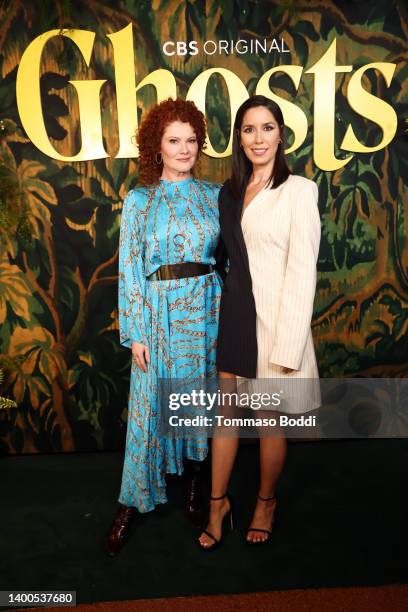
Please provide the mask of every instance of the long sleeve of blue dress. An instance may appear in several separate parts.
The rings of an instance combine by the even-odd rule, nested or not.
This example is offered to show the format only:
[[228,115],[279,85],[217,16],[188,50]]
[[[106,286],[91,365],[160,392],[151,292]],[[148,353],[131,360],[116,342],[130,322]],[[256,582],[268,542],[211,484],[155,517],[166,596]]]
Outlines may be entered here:
[[119,289],[118,300],[120,341],[122,345],[131,348],[132,342],[147,344],[144,317],[144,301],[146,278],[145,279],[143,244],[140,219],[135,190],[126,196],[123,207],[120,234],[119,265]]

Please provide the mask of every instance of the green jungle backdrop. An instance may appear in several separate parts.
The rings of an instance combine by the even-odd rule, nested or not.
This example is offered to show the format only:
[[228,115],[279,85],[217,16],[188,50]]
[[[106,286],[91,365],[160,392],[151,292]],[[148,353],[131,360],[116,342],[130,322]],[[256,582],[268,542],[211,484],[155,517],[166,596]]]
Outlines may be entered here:
[[[180,96],[185,96],[191,82],[205,68],[223,65],[237,74],[253,94],[258,78],[272,66],[287,62],[309,68],[321,57],[333,39],[337,37],[337,64],[353,64],[353,70],[372,61],[388,61],[398,65],[389,89],[380,75],[372,73],[365,86],[394,107],[401,122],[396,136],[388,147],[373,154],[357,154],[342,171],[322,172],[312,163],[313,77],[302,77],[296,100],[308,117],[310,131],[304,144],[287,160],[294,171],[316,180],[319,185],[322,238],[313,328],[321,376],[406,376],[408,368],[408,214],[407,210],[408,150],[405,120],[408,116],[407,9],[404,0],[359,1],[169,0],[76,1],[58,0],[1,2],[0,55],[1,82],[0,173],[0,364],[9,374],[3,392],[19,404],[0,411],[0,452],[37,452],[112,449],[123,445],[129,378],[130,352],[119,345],[117,326],[117,271],[119,226],[123,196],[137,181],[137,160],[113,159],[65,164],[48,158],[32,145],[22,129],[16,106],[15,84],[19,61],[30,40],[53,28],[83,28],[97,32],[91,65],[84,78],[82,58],[70,41],[58,36],[48,43],[42,59],[41,86],[47,131],[56,149],[68,155],[79,149],[78,110],[67,80],[78,78],[108,79],[102,90],[103,126],[107,150],[114,156],[118,147],[112,49],[106,35],[133,23],[137,81],[158,67],[168,68],[175,75]],[[208,40],[265,37],[282,35],[292,54],[265,55],[165,57],[160,47],[164,40]],[[379,129],[353,112],[344,96],[348,75],[337,76],[336,113],[336,143],[340,142],[350,122],[358,138],[367,145],[378,141]],[[219,151],[225,147],[230,125],[226,92],[221,79],[212,78],[207,95],[210,138]],[[221,181],[228,175],[230,159],[216,160],[203,156],[200,176]],[[270,82],[278,94],[291,100],[294,94],[289,79],[277,76]],[[154,101],[153,93],[147,88],[137,96],[140,113]]]

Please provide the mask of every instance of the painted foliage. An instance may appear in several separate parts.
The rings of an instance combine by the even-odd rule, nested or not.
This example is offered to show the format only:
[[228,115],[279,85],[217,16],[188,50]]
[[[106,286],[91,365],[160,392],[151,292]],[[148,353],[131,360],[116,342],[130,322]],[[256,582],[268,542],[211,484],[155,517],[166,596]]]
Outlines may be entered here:
[[[319,186],[322,235],[313,327],[321,376],[405,376],[408,369],[408,214],[406,210],[408,175],[408,146],[404,119],[408,117],[407,12],[404,2],[384,0],[373,3],[322,0],[290,1],[169,0],[106,2],[91,0],[84,2],[15,0],[2,4],[0,38],[1,105],[0,158],[2,187],[0,197],[0,359],[6,367],[14,357],[5,392],[19,404],[3,412],[0,422],[0,449],[5,452],[44,452],[119,448],[123,441],[129,379],[129,350],[120,348],[117,327],[117,263],[121,203],[126,192],[137,183],[137,159],[114,159],[118,146],[112,49],[106,35],[133,24],[137,82],[157,68],[168,68],[176,77],[178,94],[184,98],[192,81],[206,68],[220,65],[236,73],[252,94],[260,77],[269,69],[285,62],[309,68],[337,38],[337,65],[353,64],[353,70],[373,61],[394,62],[397,66],[390,88],[373,70],[364,86],[394,107],[399,119],[398,133],[389,146],[372,154],[358,154],[341,170],[326,173],[314,165],[312,153],[313,113],[313,78],[303,76],[297,93],[282,73],[271,78],[273,92],[298,104],[308,117],[309,133],[303,145],[287,159],[293,170],[317,181]],[[16,106],[16,76],[22,52],[36,36],[54,28],[86,28],[97,33],[87,79],[107,79],[101,91],[103,133],[110,158],[93,161],[66,163],[49,158],[32,145],[22,128]],[[48,43],[42,59],[40,80],[45,123],[51,142],[62,154],[72,154],[79,149],[79,111],[68,80],[84,78],[84,62],[71,44],[60,35]],[[167,40],[231,40],[282,36],[290,51],[289,60],[280,54],[164,56],[161,45]],[[340,142],[350,122],[358,139],[368,145],[379,141],[379,128],[353,112],[346,99],[347,74],[339,74],[336,81],[336,143]],[[230,125],[227,93],[221,78],[213,77],[206,92],[210,141],[219,152],[226,148]],[[228,175],[230,160],[202,157],[200,175],[208,180],[223,180]],[[138,93],[137,102],[140,116],[155,99],[150,87]]]

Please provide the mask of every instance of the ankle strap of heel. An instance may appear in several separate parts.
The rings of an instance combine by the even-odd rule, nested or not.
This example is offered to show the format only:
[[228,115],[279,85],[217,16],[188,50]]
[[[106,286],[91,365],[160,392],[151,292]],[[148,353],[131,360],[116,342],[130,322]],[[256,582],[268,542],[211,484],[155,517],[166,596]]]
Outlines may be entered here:
[[266,498],[262,497],[258,494],[258,498],[263,501],[271,501],[275,499],[276,499],[276,495],[275,494],[271,497]]
[[219,497],[215,497],[211,496],[210,497],[211,500],[216,501],[224,499],[228,495],[226,492],[225,494]]

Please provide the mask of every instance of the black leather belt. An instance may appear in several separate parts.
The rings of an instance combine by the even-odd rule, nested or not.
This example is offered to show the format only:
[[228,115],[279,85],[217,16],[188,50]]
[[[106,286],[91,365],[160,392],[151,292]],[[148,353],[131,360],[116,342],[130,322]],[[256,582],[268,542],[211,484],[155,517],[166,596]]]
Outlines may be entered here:
[[213,267],[210,265],[200,263],[188,262],[183,262],[178,264],[163,265],[156,271],[147,278],[147,280],[169,280],[199,276],[208,274],[213,271]]

